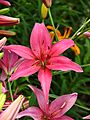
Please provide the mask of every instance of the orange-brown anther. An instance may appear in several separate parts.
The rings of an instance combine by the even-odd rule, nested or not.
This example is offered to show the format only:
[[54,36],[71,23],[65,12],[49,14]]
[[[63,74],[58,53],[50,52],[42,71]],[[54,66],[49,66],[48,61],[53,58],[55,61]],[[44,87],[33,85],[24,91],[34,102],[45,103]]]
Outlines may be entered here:
[[80,54],[80,50],[78,46],[76,44],[70,48],[74,51],[75,55],[79,55]]

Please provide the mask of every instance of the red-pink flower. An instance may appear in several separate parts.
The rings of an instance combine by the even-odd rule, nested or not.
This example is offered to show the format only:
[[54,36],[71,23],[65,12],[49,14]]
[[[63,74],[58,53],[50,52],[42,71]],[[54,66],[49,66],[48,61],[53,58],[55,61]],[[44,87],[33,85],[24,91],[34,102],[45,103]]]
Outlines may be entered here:
[[56,43],[57,44],[52,45],[52,41],[49,33],[47,29],[43,23],[42,24],[36,23],[33,29],[31,34],[30,41],[31,49],[27,47],[19,45],[13,45],[5,46],[4,48],[12,51],[24,58],[26,58],[25,59],[17,69],[15,73],[11,76],[10,81],[17,79],[17,78],[31,75],[39,71],[38,76],[38,78],[41,84],[42,88],[43,89],[46,100],[48,99],[48,95],[52,78],[52,75],[51,70],[63,70],[61,71],[73,70],[77,72],[83,72],[83,71],[79,65],[73,62],[69,59],[67,57],[61,56],[59,55],[61,54],[66,50],[71,47],[75,43],[71,40],[69,40],[65,39]]
[[85,119],[90,119],[90,115],[89,115],[85,117],[82,118]]
[[9,2],[6,0],[0,0],[0,4],[2,4],[6,6],[11,6],[10,2]]
[[20,118],[24,116],[30,116],[35,120],[75,120],[73,119],[68,116],[64,115],[74,104],[77,98],[77,93],[74,93],[61,96],[56,99],[49,104],[46,103],[43,92],[39,89],[33,86],[30,86],[30,87],[33,91],[37,98],[38,102],[40,108],[32,106],[33,107],[30,107],[27,109],[21,112],[17,115],[17,118]]
[[[4,50],[4,55],[2,59],[0,61],[0,67],[2,71],[1,75],[0,76],[0,80],[3,81],[4,84],[4,81],[9,77],[7,76],[11,76],[14,71],[17,67],[23,60],[22,58],[19,58],[19,56],[13,52],[6,50]],[[5,83],[4,86],[5,88]]]
[[15,25],[20,23],[20,19],[18,18],[9,17],[9,16],[0,15],[0,26],[8,26]]

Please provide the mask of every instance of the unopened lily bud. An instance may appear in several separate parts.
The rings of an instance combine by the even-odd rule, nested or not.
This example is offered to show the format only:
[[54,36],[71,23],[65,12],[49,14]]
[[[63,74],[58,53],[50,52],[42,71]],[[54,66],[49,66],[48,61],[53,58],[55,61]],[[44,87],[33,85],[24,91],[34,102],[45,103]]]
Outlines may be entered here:
[[0,4],[2,4],[6,6],[11,6],[10,2],[9,2],[5,0],[0,0]]
[[8,37],[16,35],[16,32],[9,31],[5,30],[0,30],[0,36],[4,36]]
[[1,39],[0,42],[0,51],[2,48],[5,44],[7,40],[7,38],[5,37]]
[[0,9],[0,14],[3,14],[8,13],[10,9],[8,8],[3,8],[5,9]]
[[86,31],[88,32],[84,32],[83,35],[89,38],[90,38],[90,32]]
[[8,26],[15,25],[20,23],[20,19],[19,18],[15,18],[2,15],[0,15],[0,26]]
[[42,0],[46,7],[49,7],[47,8],[51,7],[52,3],[52,0]]
[[42,3],[41,10],[41,15],[44,20],[47,16],[48,10],[48,8],[43,4],[45,3]]

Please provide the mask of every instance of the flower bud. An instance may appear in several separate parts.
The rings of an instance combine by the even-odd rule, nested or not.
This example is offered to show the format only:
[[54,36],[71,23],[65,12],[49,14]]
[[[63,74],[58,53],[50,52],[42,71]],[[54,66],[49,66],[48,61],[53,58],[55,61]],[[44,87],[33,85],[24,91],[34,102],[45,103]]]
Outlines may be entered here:
[[0,15],[0,26],[8,26],[15,25],[20,23],[20,19],[19,18],[15,18],[2,15]]
[[48,8],[43,4],[45,3],[42,3],[41,10],[41,15],[44,20],[47,16],[48,10]]
[[2,4],[6,6],[11,6],[10,2],[9,2],[5,0],[0,0],[0,4]]
[[46,7],[49,7],[47,8],[51,7],[52,3],[52,0],[42,0]]
[[90,38],[90,32],[86,31],[88,32],[85,32],[82,34],[88,38]]
[[0,30],[0,36],[4,36],[8,37],[16,35],[16,32],[9,31],[5,30]]
[[0,9],[0,14],[3,14],[8,13],[10,9],[8,8],[3,8],[5,9]]

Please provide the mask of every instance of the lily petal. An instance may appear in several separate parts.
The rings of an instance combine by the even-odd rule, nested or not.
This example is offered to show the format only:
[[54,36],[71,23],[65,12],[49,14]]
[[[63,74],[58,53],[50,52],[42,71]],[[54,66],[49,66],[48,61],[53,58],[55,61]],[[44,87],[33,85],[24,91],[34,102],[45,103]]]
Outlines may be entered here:
[[41,119],[43,115],[43,114],[41,110],[37,107],[29,107],[29,108],[19,113],[16,118],[20,118],[24,116],[30,116],[35,120],[43,120]]
[[[4,50],[4,53],[3,60],[2,60],[7,68],[10,70],[8,71],[10,71],[14,64],[14,62],[15,64],[18,59],[18,55],[13,52],[7,51],[9,50]],[[8,67],[9,67],[10,68],[8,68]]]
[[7,77],[6,73],[2,70],[0,77],[0,80],[4,82],[5,81]]
[[52,78],[52,74],[50,70],[46,68],[44,69],[40,69],[38,74],[38,78],[40,82],[44,93],[45,99],[47,102],[48,104],[48,97],[51,83]]
[[62,117],[54,119],[52,120],[75,120],[71,118],[72,117],[66,116],[62,116]]
[[49,109],[49,113],[52,114],[53,118],[58,118],[64,115],[74,104],[77,98],[77,93],[71,93],[73,94],[64,95],[60,97],[59,97],[53,101],[50,105]]
[[31,50],[30,49],[30,48],[24,46],[18,45],[11,45],[7,46],[3,46],[5,47],[3,48],[14,52],[18,55],[26,59],[33,59],[33,55]]
[[2,88],[2,93],[6,93],[8,91],[3,85]]
[[60,41],[53,45],[50,51],[49,55],[54,56],[58,56],[59,54],[63,54],[62,53],[73,45],[74,45],[74,44],[73,40],[66,39],[62,39],[64,40]]
[[33,74],[37,72],[40,68],[40,66],[36,66],[38,65],[34,64],[34,60],[24,60],[24,61],[20,63],[22,64],[19,64],[18,68],[16,70],[11,76],[9,80],[11,81],[19,78],[20,77],[25,77]]
[[7,109],[0,114],[0,120],[15,120],[16,117],[19,111],[24,100],[24,96],[20,95]]
[[40,57],[42,51],[43,55],[44,54],[48,52],[48,51],[51,47],[51,41],[52,41],[49,33],[47,29],[43,23],[42,24],[36,23],[33,29],[31,34],[30,41],[31,48],[34,53],[37,57]]
[[0,77],[0,79],[3,83],[5,81],[7,77],[6,73],[2,70]]
[[59,118],[53,120],[74,120],[74,119],[68,116],[65,115]]
[[45,102],[45,98],[43,93],[44,92],[39,89],[31,85],[28,86],[32,89],[32,90],[36,96],[38,101],[39,106],[41,109],[41,110],[45,112],[48,107],[48,105],[46,101]]
[[90,119],[90,115],[89,115],[85,117],[82,118],[85,119]]
[[78,72],[83,72],[82,68],[80,67],[81,66],[72,61],[68,58],[63,56],[58,56],[60,57],[52,57],[49,61],[50,65],[47,65],[48,68],[54,70],[60,70],[64,71],[71,70]]
[[3,71],[4,69],[4,71],[7,75],[7,65],[6,67],[4,63],[1,59],[0,61],[0,67]]

